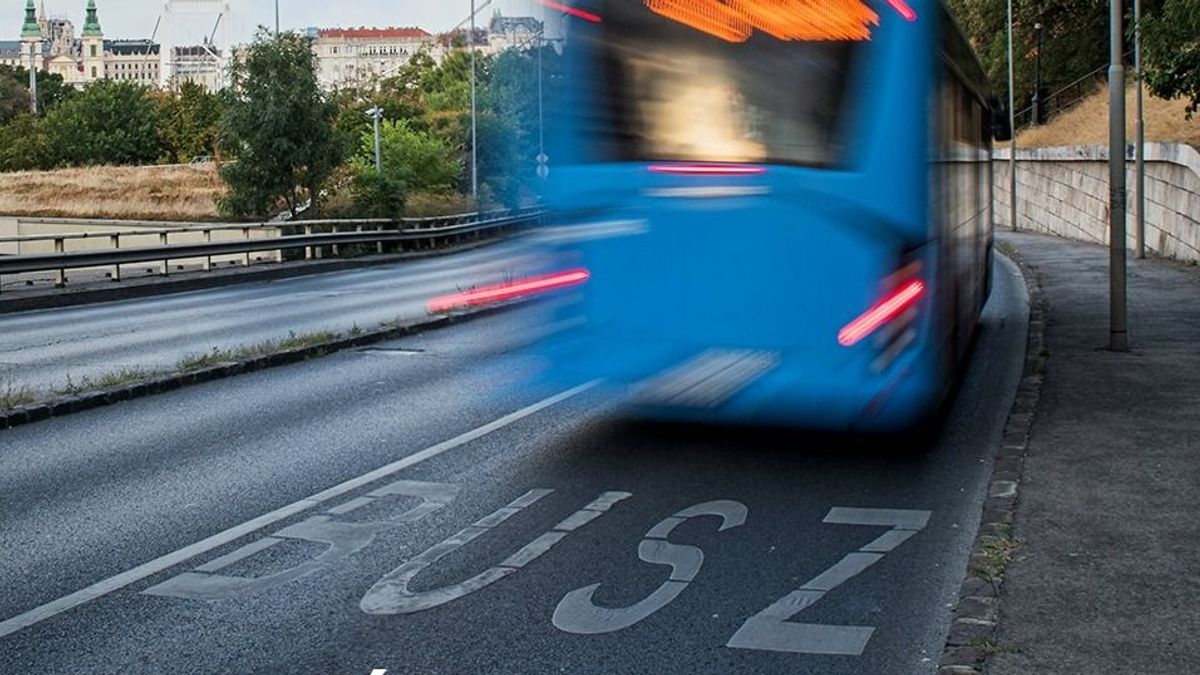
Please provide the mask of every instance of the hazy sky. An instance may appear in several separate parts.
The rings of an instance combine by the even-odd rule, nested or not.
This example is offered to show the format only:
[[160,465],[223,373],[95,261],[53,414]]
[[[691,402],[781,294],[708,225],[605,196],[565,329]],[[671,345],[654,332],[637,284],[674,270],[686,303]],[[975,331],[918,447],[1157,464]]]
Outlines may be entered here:
[[[470,16],[470,0],[279,0],[282,27],[300,29],[311,26],[329,27],[376,26],[418,26],[432,32],[446,31]],[[97,0],[99,18],[106,38],[150,38],[164,4],[163,0]],[[274,25],[274,0],[232,0],[234,19],[231,24],[236,41],[246,41],[257,25]],[[15,40],[19,38],[25,0],[0,0],[0,40]],[[485,23],[497,6],[508,15],[540,15],[540,8],[533,0],[492,0],[490,5],[483,7],[489,0],[476,0],[481,23]],[[49,15],[66,14],[80,29],[84,19],[87,0],[44,0]],[[188,40],[195,41],[211,30],[215,19],[194,16],[179,22]]]

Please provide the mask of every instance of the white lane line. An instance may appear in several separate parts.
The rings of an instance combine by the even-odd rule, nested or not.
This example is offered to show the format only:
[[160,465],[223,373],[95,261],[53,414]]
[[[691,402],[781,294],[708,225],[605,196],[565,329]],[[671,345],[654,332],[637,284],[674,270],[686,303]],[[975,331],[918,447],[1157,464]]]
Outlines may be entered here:
[[591,390],[599,384],[598,380],[581,385],[509,414],[482,426],[358,477],[222,532],[21,614],[0,622],[0,639],[86,603],[126,587],[134,583],[295,515],[313,508],[349,492],[471,442],[544,410]]

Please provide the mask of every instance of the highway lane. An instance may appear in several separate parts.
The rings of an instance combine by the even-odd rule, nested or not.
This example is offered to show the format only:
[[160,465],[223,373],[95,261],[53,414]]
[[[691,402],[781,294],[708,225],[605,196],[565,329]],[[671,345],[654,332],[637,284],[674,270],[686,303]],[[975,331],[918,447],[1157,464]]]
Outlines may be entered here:
[[529,271],[529,257],[517,244],[509,243],[444,257],[295,278],[233,285],[221,288],[69,308],[0,315],[0,387],[53,389],[123,370],[169,370],[186,356],[282,339],[293,333],[346,332],[357,326],[367,330],[387,321],[425,317],[425,301],[436,295],[519,276]]
[[518,386],[538,365],[519,352],[529,333],[519,311],[355,352],[0,432],[0,658],[0,673],[345,672],[694,672],[930,673],[934,671],[987,487],[991,461],[1024,360],[1025,298],[1016,270],[1002,264],[969,372],[936,445],[923,453],[899,452],[887,439],[850,439],[801,433],[649,426],[622,422],[596,389],[544,393]]

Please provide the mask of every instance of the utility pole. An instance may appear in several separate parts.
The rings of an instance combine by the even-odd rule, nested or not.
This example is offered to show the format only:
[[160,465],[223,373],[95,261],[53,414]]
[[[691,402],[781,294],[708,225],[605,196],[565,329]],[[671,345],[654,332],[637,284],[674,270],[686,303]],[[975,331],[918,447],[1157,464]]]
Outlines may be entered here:
[[1110,153],[1109,162],[1110,184],[1110,350],[1121,352],[1128,351],[1128,337],[1126,291],[1126,252],[1127,246],[1126,217],[1127,195],[1126,189],[1125,124],[1125,70],[1123,64],[1123,0],[1110,0],[1110,51],[1109,84],[1110,114]]
[[1013,0],[1007,1],[1008,58],[1009,113],[1011,130],[1009,167],[1010,211],[1010,226],[1013,231],[1017,231],[1018,227],[1017,216],[1017,192],[1016,159],[1017,146],[1016,141],[1015,96],[1014,59],[1013,34]]
[[275,36],[279,38],[280,32],[280,21],[279,0],[275,0],[274,6],[275,14]]
[[1144,259],[1146,254],[1145,229],[1145,150],[1144,97],[1142,48],[1141,0],[1134,0],[1135,40],[1136,102],[1135,138],[1136,150],[1136,205],[1135,210],[1136,224],[1137,258]]
[[478,188],[477,117],[477,76],[475,40],[476,22],[476,5],[475,0],[471,0],[470,33],[468,44],[471,51],[471,98],[472,156],[471,160],[472,170],[471,176],[472,196],[478,209]]

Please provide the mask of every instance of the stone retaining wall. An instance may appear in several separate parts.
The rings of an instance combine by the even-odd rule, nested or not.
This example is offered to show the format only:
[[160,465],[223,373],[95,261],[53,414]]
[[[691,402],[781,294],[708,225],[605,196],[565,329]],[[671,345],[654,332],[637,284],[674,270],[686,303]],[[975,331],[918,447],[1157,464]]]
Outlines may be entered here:
[[[1017,150],[1018,227],[1023,230],[1050,234],[1071,239],[1107,244],[1109,232],[1108,211],[1108,147],[1073,146]],[[1200,153],[1190,145],[1151,143],[1146,146],[1146,246],[1148,253],[1189,262],[1200,262]],[[998,148],[995,153],[996,227],[1009,227],[1009,150]],[[1134,213],[1135,171],[1131,145],[1128,150],[1127,176],[1129,192],[1128,217],[1128,245],[1132,250],[1136,245],[1136,222]]]

